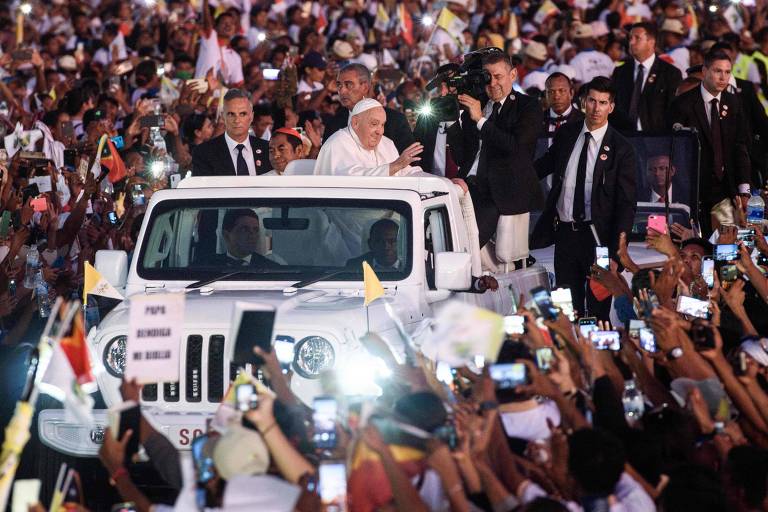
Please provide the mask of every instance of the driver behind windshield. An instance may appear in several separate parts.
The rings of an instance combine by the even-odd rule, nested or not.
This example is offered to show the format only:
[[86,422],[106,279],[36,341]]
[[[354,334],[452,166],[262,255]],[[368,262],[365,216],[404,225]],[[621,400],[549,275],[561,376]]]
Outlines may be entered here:
[[258,215],[251,209],[244,208],[228,210],[223,219],[222,228],[222,236],[227,253],[214,255],[210,265],[234,267],[278,267],[278,264],[257,252],[259,240],[260,223]]
[[358,257],[349,259],[346,264],[347,267],[354,267],[359,268],[363,261],[367,261],[375,271],[398,271],[402,270],[402,263],[398,257],[397,241],[399,226],[395,221],[388,219],[377,220],[371,227],[369,234],[368,244],[370,251]]

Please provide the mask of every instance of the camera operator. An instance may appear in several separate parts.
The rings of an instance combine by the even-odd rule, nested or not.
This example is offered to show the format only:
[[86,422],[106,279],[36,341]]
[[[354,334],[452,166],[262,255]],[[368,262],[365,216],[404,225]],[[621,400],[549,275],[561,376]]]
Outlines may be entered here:
[[[447,131],[456,121],[445,121],[434,115],[431,111],[423,112],[418,116],[413,136],[424,146],[421,162],[422,170],[440,176],[451,178],[456,178],[459,170],[453,157],[451,148],[447,144]],[[448,85],[448,80],[456,75],[459,71],[459,65],[450,63],[437,68],[436,78],[427,85],[427,89],[438,88],[440,98],[456,94],[456,88]]]
[[533,157],[542,120],[542,113],[537,101],[523,94],[513,94],[512,89],[517,73],[508,56],[500,52],[485,54],[482,60],[483,69],[491,76],[485,88],[488,99],[483,107],[481,99],[465,94],[458,94],[458,100],[463,109],[459,122],[449,127],[447,140],[461,169],[460,176],[466,177],[475,207],[481,248],[497,233],[497,226],[504,226],[514,234],[513,246],[518,256],[514,264],[520,268],[528,254],[528,234],[529,212],[543,207],[543,198],[533,165]]

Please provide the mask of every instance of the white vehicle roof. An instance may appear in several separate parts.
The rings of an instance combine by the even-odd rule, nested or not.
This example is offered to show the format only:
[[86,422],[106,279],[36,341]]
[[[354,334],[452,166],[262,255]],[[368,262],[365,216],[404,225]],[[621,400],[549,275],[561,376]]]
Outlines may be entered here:
[[396,189],[414,191],[418,193],[429,194],[436,192],[450,193],[456,187],[447,179],[426,174],[418,176],[396,177],[338,176],[319,175],[303,176],[230,176],[194,177],[186,178],[179,182],[177,189],[219,188],[285,188],[289,187],[332,188],[379,189]]

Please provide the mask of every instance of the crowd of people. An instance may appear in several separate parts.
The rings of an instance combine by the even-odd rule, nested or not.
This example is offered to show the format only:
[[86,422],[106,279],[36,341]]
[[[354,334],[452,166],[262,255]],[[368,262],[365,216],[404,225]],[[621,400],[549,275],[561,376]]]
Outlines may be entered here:
[[[233,396],[225,400],[230,426],[201,436],[192,471],[166,437],[147,422],[118,440],[108,431],[99,456],[119,498],[143,511],[208,509],[319,510],[396,510],[591,511],[768,510],[768,279],[768,250],[762,212],[747,211],[753,196],[765,195],[768,142],[768,2],[593,1],[327,1],[141,0],[134,2],[35,0],[0,5],[0,307],[0,344],[10,347],[36,342],[53,297],[81,297],[85,267],[101,249],[133,250],[152,193],[175,185],[185,177],[304,175],[407,176],[425,173],[450,179],[473,201],[481,246],[488,256],[520,270],[534,263],[529,250],[554,245],[555,282],[570,289],[575,315],[523,300],[510,315],[523,318],[523,332],[509,331],[493,365],[478,361],[445,373],[420,356],[405,365],[372,340],[370,350],[386,361],[392,374],[365,414],[343,406],[333,419],[333,446],[316,443],[312,410],[295,397],[274,353],[260,352],[265,361],[254,407],[239,411]],[[656,263],[634,263],[628,249],[638,201],[667,205],[679,201],[675,163],[670,154],[649,155],[647,191],[639,190],[635,136],[662,136],[694,132],[700,144],[690,223],[649,226],[646,244],[660,255]],[[135,483],[136,467],[123,454],[131,437],[137,437],[171,497],[156,498]],[[330,461],[342,465],[340,498],[321,494],[333,476]],[[712,263],[718,246],[736,244],[732,258]],[[592,330],[617,334],[619,343],[597,344]],[[139,401],[140,387],[124,381],[123,399]],[[705,302],[706,314],[679,306],[690,298]],[[507,363],[524,378],[499,377],[493,373]],[[606,248],[607,264],[596,265],[596,249]]]

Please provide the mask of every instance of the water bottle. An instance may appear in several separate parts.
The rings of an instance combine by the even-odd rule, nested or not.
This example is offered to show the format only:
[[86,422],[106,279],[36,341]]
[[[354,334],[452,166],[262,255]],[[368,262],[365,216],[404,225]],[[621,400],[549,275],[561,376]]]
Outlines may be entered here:
[[42,271],[38,271],[36,290],[38,310],[40,318],[47,318],[51,312],[51,305],[49,295],[49,289],[47,284],[42,275]]
[[622,401],[625,413],[625,418],[630,426],[632,426],[638,422],[643,416],[645,406],[643,394],[637,388],[634,379],[625,380],[624,390],[622,396]]
[[751,196],[747,204],[747,223],[754,224],[762,225],[764,214],[765,203],[758,191],[753,191]]
[[26,267],[23,285],[25,288],[32,289],[36,287],[36,279],[39,267],[40,267],[40,256],[36,244],[32,244],[26,258]]

